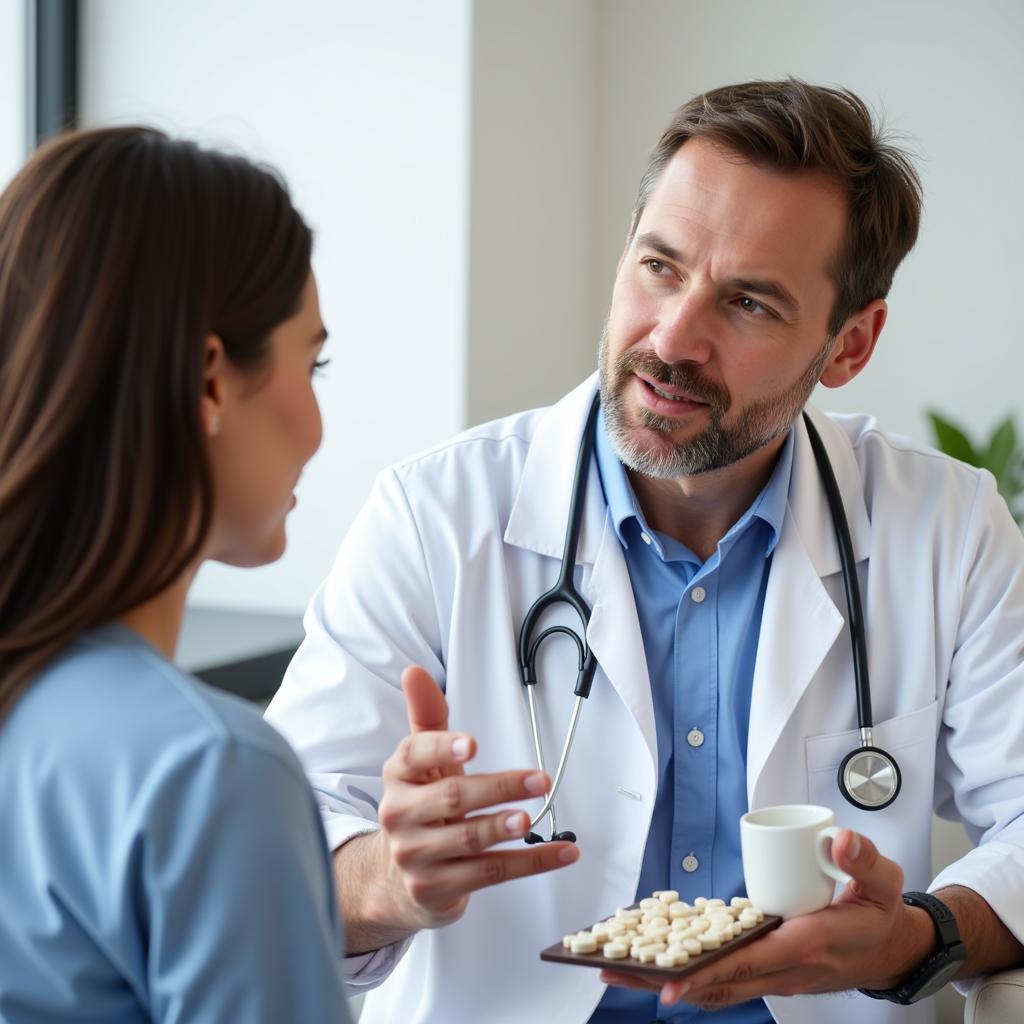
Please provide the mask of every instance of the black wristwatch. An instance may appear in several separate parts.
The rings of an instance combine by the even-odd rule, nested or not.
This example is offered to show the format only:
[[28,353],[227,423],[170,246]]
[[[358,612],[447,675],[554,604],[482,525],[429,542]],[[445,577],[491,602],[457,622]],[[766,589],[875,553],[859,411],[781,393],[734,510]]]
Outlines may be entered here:
[[859,990],[871,998],[888,1000],[903,1005],[907,1005],[934,994],[954,976],[967,957],[966,948],[960,936],[954,915],[942,901],[930,894],[919,892],[908,892],[903,894],[904,903],[924,910],[930,914],[938,935],[939,948],[933,952],[896,987],[884,990]]

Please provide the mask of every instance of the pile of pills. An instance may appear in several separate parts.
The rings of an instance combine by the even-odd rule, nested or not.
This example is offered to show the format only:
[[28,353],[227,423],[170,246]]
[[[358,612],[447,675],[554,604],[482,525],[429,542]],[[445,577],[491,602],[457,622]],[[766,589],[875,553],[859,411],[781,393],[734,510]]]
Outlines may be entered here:
[[595,953],[599,949],[608,960],[619,960],[631,957],[643,964],[655,964],[660,967],[672,968],[687,964],[691,958],[720,947],[761,922],[765,915],[745,897],[734,897],[728,906],[722,899],[697,898],[692,905],[680,900],[676,891],[660,891],[640,901],[638,908],[619,908],[614,916],[596,924],[588,931],[582,931],[564,937],[563,946],[574,953]]

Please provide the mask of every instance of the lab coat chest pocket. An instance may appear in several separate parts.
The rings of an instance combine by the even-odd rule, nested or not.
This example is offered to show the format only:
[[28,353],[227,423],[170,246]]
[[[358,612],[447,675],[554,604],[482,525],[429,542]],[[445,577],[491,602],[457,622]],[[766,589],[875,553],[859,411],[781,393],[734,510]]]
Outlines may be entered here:
[[837,782],[839,766],[846,755],[860,744],[858,730],[809,737],[805,740],[809,802],[834,808],[837,826],[853,829],[871,839],[883,855],[899,863],[905,872],[905,888],[925,888],[931,876],[930,845],[936,750],[938,700],[924,707],[875,724],[873,731],[874,746],[891,753],[901,770],[902,786],[894,803],[879,811],[868,811],[857,808],[840,795]]

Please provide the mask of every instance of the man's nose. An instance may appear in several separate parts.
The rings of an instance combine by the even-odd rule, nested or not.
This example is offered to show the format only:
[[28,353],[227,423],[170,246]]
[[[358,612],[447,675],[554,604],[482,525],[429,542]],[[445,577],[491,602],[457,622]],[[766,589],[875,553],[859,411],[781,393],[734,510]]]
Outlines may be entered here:
[[656,324],[650,334],[651,345],[656,355],[666,364],[685,362],[704,364],[710,359],[713,341],[713,311],[710,298],[695,289],[665,301],[658,311]]

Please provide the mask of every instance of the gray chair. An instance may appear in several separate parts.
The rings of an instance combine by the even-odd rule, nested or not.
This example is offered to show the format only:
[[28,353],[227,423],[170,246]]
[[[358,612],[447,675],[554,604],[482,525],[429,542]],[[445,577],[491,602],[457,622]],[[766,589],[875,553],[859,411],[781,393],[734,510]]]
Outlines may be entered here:
[[990,976],[978,982],[969,993],[965,1006],[964,1017],[965,1024],[1022,1024],[1024,1020],[1024,969],[1014,969]]

